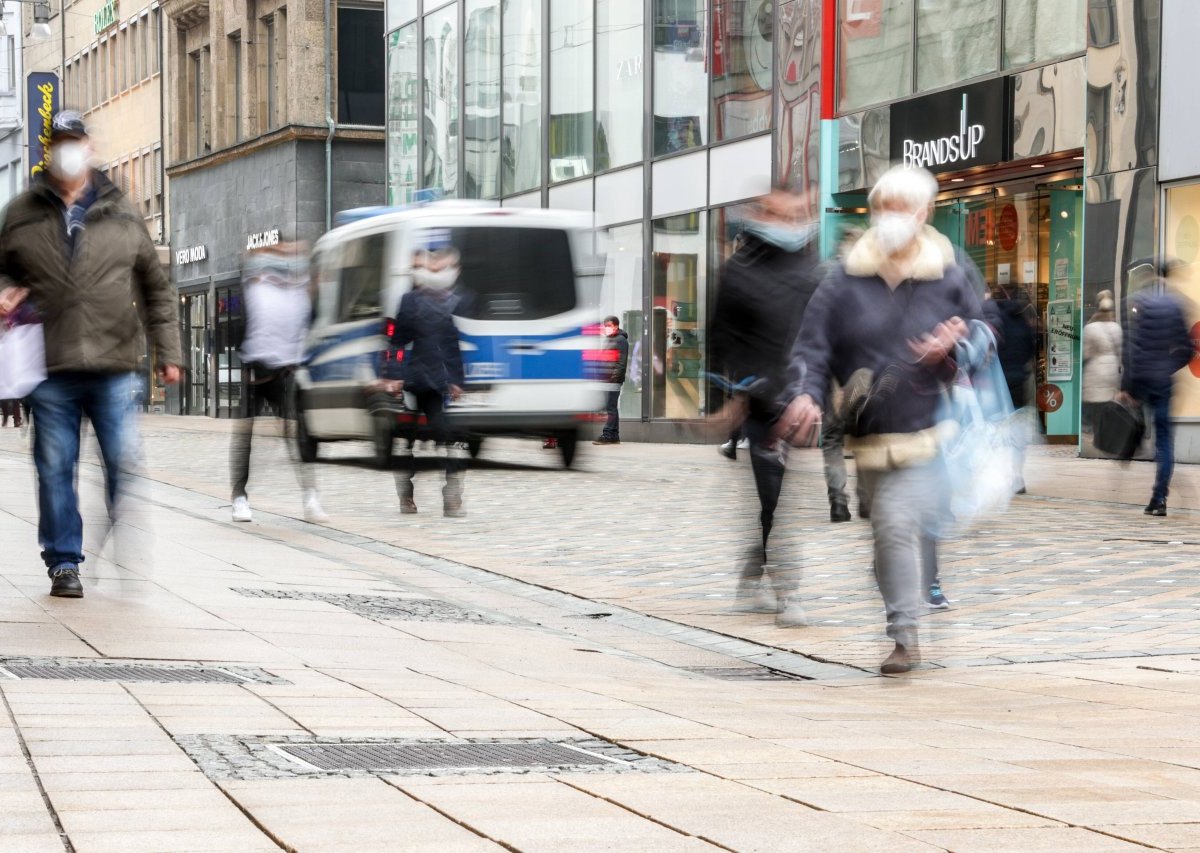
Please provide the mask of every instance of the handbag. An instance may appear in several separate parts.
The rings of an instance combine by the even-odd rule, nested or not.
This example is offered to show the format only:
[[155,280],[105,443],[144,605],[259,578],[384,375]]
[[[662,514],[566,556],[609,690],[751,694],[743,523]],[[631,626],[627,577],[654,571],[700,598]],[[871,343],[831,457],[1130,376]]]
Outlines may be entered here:
[[1122,460],[1131,460],[1141,444],[1145,433],[1145,420],[1141,407],[1129,407],[1114,400],[1101,405],[1096,412],[1093,422],[1093,443],[1096,449]]
[[46,370],[43,325],[38,322],[13,325],[5,327],[0,323],[0,400],[25,399],[46,377]]

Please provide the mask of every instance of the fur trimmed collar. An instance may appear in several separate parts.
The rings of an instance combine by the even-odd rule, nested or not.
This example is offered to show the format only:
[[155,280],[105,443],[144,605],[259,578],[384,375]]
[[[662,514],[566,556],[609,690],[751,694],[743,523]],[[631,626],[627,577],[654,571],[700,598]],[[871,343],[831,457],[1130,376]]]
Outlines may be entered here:
[[[918,236],[920,250],[914,261],[911,276],[914,280],[940,280],[947,269],[956,263],[953,246],[947,238],[929,225],[925,225]],[[875,229],[867,230],[853,247],[845,262],[846,273],[859,277],[870,277],[879,276],[884,255],[875,242]]]

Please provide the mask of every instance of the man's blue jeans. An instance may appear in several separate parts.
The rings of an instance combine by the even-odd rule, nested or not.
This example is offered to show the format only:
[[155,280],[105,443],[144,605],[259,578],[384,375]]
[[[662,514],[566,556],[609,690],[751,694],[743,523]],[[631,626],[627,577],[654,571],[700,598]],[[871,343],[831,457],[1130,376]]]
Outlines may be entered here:
[[85,415],[91,422],[99,444],[105,472],[106,498],[110,518],[114,518],[128,436],[134,378],[132,373],[109,374],[85,372],[60,372],[52,374],[35,389],[31,396],[34,434],[34,457],[38,478],[39,523],[38,534],[44,562],[51,569],[64,563],[79,564],[83,562],[83,527],[76,488],[76,470],[79,458],[81,421]]
[[1173,426],[1170,415],[1172,390],[1169,386],[1164,389],[1144,390],[1140,399],[1152,409],[1155,437],[1156,477],[1152,494],[1152,501],[1165,501],[1168,495],[1170,482],[1173,474]]

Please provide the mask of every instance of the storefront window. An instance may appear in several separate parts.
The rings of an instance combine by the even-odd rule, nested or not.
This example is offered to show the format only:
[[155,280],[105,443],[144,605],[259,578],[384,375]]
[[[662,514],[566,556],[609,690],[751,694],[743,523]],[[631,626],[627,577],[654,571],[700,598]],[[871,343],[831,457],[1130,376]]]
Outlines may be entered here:
[[630,355],[626,380],[620,399],[620,414],[626,418],[640,418],[642,414],[644,367],[646,356],[644,349],[645,316],[643,310],[643,228],[641,222],[609,229],[605,259],[604,304],[612,306],[612,313],[620,318],[622,327],[629,335]]
[[246,396],[243,392],[249,378],[243,370],[238,349],[244,336],[244,319],[241,287],[237,284],[216,287],[216,338],[215,345],[217,361],[217,418],[234,418],[246,416]]
[[746,2],[732,2],[728,0],[713,0],[711,36],[712,40],[713,114],[713,141],[736,138],[771,129],[772,49],[775,0],[750,0]]
[[210,347],[207,307],[208,303],[207,292],[188,294],[184,299],[184,309],[181,313],[185,328],[182,337],[187,347],[187,383],[183,399],[183,414],[204,415],[208,413]]
[[556,0],[550,7],[550,127],[549,132],[550,182],[568,180],[590,174],[593,170],[594,119],[593,104],[594,59],[593,52],[593,0]]
[[917,89],[923,91],[952,85],[997,70],[1000,30],[1000,0],[918,0]]
[[465,198],[496,198],[499,194],[500,148],[500,103],[501,85],[499,0],[466,0],[464,98],[465,175],[463,193]]
[[706,410],[706,384],[703,380],[705,357],[703,331],[706,327],[706,216],[703,211],[655,220],[653,230],[651,348],[652,409],[654,417],[673,419],[693,419]]
[[644,88],[644,5],[642,0],[596,0],[596,54],[597,120],[595,150],[595,171],[601,171],[641,161],[643,156]]
[[912,50],[913,0],[843,0],[839,4],[839,47],[842,76],[839,108],[846,112],[909,95],[912,90]]
[[424,43],[424,104],[425,114],[423,126],[424,153],[423,186],[442,188],[447,196],[456,195],[458,187],[458,145],[459,127],[457,3],[426,16]]
[[662,155],[687,150],[704,144],[708,117],[708,66],[706,29],[707,23],[707,0],[654,0],[654,155]]
[[505,0],[503,8],[503,128],[502,155],[502,192],[507,195],[530,189],[541,184],[542,144],[541,140],[542,80],[542,25],[540,0]]
[[418,12],[418,0],[387,0],[386,6],[387,22],[387,27],[391,29],[415,19]]
[[418,110],[419,101],[417,72],[418,64],[416,23],[412,23],[388,37],[388,68],[390,92],[387,120],[388,172],[388,204],[408,204],[417,186],[418,156],[417,152]]
[[1086,47],[1086,0],[1056,0],[1049,2],[1034,0],[1008,0],[1005,4],[1005,68],[1046,61],[1084,51]]
[[[1167,189],[1164,231],[1167,257],[1181,263],[1171,274],[1171,283],[1186,299],[1189,327],[1200,321],[1200,224],[1200,185],[1194,184]],[[1180,371],[1176,380],[1173,407],[1176,417],[1200,418],[1200,379],[1197,375],[1197,362],[1193,360],[1191,369]]]

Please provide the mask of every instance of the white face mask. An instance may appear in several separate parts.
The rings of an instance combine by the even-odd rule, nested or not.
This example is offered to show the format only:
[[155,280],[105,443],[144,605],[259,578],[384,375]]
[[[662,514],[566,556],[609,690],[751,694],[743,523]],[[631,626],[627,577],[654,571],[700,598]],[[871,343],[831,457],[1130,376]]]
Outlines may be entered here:
[[916,237],[922,225],[915,215],[895,212],[883,212],[872,215],[872,224],[875,234],[875,240],[879,248],[887,255],[894,255],[909,245]]
[[89,164],[89,155],[87,145],[81,142],[64,142],[59,144],[52,149],[49,167],[52,174],[61,179],[77,179],[87,172]]
[[437,272],[424,268],[413,269],[413,277],[416,284],[420,286],[436,290],[447,290],[455,284],[459,275],[459,268],[451,266]]

